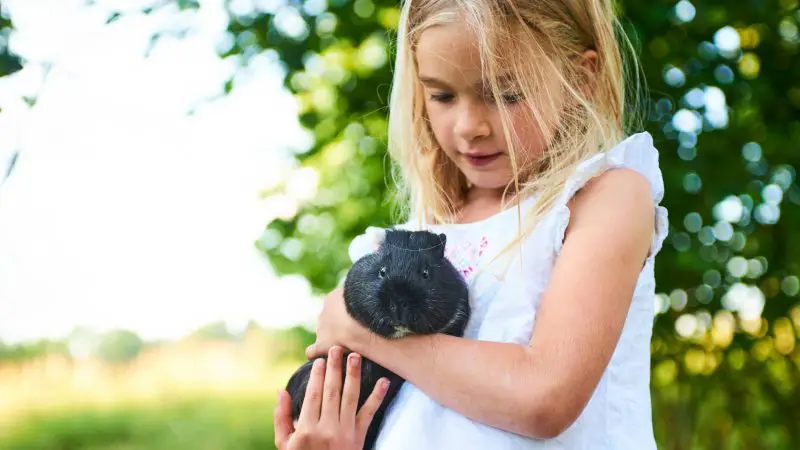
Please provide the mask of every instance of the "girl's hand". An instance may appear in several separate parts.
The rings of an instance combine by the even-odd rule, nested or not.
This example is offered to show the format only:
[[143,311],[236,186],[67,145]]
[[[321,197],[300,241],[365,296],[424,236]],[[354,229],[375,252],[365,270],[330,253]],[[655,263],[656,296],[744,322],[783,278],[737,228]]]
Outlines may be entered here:
[[318,317],[316,336],[316,342],[306,349],[306,356],[310,359],[325,355],[336,344],[351,349],[355,341],[363,338],[369,331],[348,314],[344,303],[343,288],[339,287],[326,296],[323,302],[323,307]]
[[362,450],[368,428],[388,389],[389,381],[383,378],[376,384],[375,388],[360,410],[356,414],[360,388],[361,357],[353,352],[348,357],[347,371],[342,392],[341,346],[331,347],[326,368],[323,358],[314,362],[300,415],[295,428],[291,416],[291,400],[285,391],[280,390],[274,414],[275,444],[278,450],[315,450],[319,449],[354,450]]

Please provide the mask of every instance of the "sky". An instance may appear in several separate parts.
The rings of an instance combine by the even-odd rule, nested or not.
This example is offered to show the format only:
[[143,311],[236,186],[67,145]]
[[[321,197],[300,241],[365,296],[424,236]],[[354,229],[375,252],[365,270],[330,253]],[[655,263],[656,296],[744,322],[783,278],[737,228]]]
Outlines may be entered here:
[[[292,198],[259,200],[257,192],[293,172],[287,148],[300,148],[309,144],[297,121],[295,100],[281,87],[280,71],[269,56],[255,57],[247,69],[235,69],[232,63],[218,58],[216,50],[224,41],[227,18],[220,0],[202,1],[198,14],[167,11],[150,16],[133,14],[105,26],[110,6],[135,7],[148,1],[100,1],[88,8],[82,0],[3,0],[17,29],[8,44],[28,61],[24,70],[0,81],[0,178],[13,151],[20,152],[15,170],[0,190],[0,340],[7,342],[64,337],[79,325],[98,331],[121,328],[132,329],[147,339],[174,339],[205,323],[224,319],[234,329],[254,320],[266,326],[279,327],[312,321],[319,305],[302,277],[277,277],[252,244],[275,215],[290,213],[296,203]],[[154,30],[188,25],[192,31],[186,38],[161,40],[146,59],[145,50]],[[232,94],[219,98],[224,82],[235,72],[236,80]],[[31,110],[21,98],[38,94],[40,100]],[[45,77],[44,65],[52,66]]]

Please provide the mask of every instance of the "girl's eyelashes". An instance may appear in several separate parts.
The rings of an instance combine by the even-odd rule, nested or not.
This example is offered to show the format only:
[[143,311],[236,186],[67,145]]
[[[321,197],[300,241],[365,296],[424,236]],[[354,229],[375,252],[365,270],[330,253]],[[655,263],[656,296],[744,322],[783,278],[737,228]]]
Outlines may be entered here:
[[521,93],[507,93],[502,96],[504,102],[510,104],[516,103],[523,100],[525,96]]
[[[516,92],[506,92],[508,93],[503,93],[500,97],[505,104],[515,104],[525,99],[524,94]],[[486,99],[488,103],[493,104],[494,102],[494,96],[490,93],[486,94]]]
[[430,99],[437,102],[443,103],[447,103],[453,100],[454,96],[452,94],[446,93],[434,93],[430,95]]
[[[452,93],[440,92],[438,93],[433,93],[429,95],[430,100],[440,103],[449,103],[453,101],[455,97]],[[503,93],[501,97],[503,102],[507,104],[514,104],[523,100],[525,94],[514,92]],[[494,98],[490,93],[485,95],[486,102],[490,104],[494,104]]]

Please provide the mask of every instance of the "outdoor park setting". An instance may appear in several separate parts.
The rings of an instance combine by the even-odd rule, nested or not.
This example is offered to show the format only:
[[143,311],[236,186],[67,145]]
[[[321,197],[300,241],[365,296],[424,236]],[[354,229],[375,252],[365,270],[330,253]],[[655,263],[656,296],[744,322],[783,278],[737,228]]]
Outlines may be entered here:
[[[0,449],[50,450],[273,449],[272,414],[276,392],[304,359],[303,349],[314,340],[312,322],[320,297],[334,288],[349,267],[348,244],[368,227],[394,224],[390,164],[386,155],[386,117],[399,3],[386,0],[77,0],[63,1],[3,0],[0,21],[0,211]],[[637,50],[649,94],[647,126],[660,153],[670,222],[668,237],[656,261],[656,314],[651,349],[653,420],[660,450],[792,450],[800,448],[800,187],[800,3],[796,0],[619,0],[623,28]],[[100,175],[106,163],[121,171],[141,151],[122,202],[104,184],[114,182],[115,175]],[[98,286],[84,289],[76,279],[116,267],[105,258],[133,261]],[[75,191],[87,201],[69,210],[57,206],[83,172],[95,177]],[[137,232],[165,235],[146,250],[137,251]],[[78,242],[57,225],[63,220],[84,232]],[[103,257],[70,263],[85,246]],[[150,279],[137,272],[152,263],[159,268]],[[189,185],[180,181],[182,170],[197,171]],[[90,309],[99,311],[92,325],[81,322]],[[126,216],[130,206],[150,216]],[[208,304],[235,305],[223,313]],[[142,148],[168,135],[161,147]],[[39,263],[59,253],[59,262]]]

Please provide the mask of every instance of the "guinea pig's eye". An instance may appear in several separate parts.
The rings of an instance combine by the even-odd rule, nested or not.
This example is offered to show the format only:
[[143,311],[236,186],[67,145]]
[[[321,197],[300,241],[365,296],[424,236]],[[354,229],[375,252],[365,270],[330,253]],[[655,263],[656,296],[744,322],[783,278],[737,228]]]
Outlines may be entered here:
[[428,279],[430,277],[430,273],[428,268],[424,268],[426,269],[423,269],[422,274],[423,278]]
[[387,271],[386,267],[381,267],[381,269],[379,271],[379,276],[380,278],[384,278],[386,275]]

